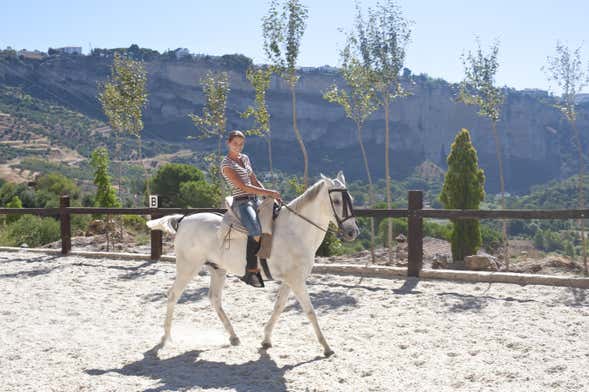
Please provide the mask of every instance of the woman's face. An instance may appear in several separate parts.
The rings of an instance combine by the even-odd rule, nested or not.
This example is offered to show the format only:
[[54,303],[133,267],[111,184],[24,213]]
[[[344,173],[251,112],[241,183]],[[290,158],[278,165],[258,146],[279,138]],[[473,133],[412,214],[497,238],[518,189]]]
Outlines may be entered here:
[[242,137],[236,136],[231,139],[231,140],[227,142],[227,144],[229,151],[235,154],[240,154],[244,147],[245,141]]

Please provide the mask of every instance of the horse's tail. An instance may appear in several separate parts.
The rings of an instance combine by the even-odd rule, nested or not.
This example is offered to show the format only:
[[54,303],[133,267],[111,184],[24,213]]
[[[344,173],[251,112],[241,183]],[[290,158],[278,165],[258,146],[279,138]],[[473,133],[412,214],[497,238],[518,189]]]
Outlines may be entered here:
[[179,214],[175,214],[173,215],[168,215],[158,219],[150,220],[146,222],[147,226],[152,230],[160,230],[172,234],[176,234],[179,222],[185,215]]

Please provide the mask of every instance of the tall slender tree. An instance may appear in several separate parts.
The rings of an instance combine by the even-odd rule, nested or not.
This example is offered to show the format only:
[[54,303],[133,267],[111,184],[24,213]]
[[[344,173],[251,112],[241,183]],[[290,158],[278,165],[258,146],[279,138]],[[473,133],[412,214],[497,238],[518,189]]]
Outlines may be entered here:
[[[549,80],[555,82],[561,91],[561,96],[559,101],[555,105],[561,112],[570,124],[573,130],[577,148],[579,164],[578,191],[578,201],[579,209],[584,209],[585,199],[583,190],[584,186],[584,168],[583,147],[581,138],[576,121],[577,116],[576,109],[576,102],[577,94],[585,88],[589,83],[589,65],[586,72],[584,69],[581,58],[581,46],[572,51],[564,44],[557,42],[555,55],[547,57],[547,66],[543,67]],[[579,225],[581,229],[584,270],[585,274],[588,274],[586,243],[585,228],[585,221],[579,218]]]
[[[503,162],[500,139],[497,130],[497,124],[501,118],[501,107],[504,100],[504,96],[502,90],[495,86],[495,78],[499,65],[498,59],[499,43],[497,41],[492,44],[488,53],[485,53],[481,47],[480,42],[477,38],[478,49],[474,53],[470,51],[466,54],[462,54],[462,61],[464,66],[465,78],[461,83],[459,95],[459,100],[468,105],[475,105],[479,108],[478,115],[490,119],[496,150],[496,157],[498,165],[500,183],[501,203],[502,209],[506,209],[505,194],[505,185],[503,167]],[[502,230],[504,249],[504,256],[506,268],[509,269],[510,260],[509,253],[509,246],[507,236],[507,221],[503,220],[502,225]]]
[[268,67],[250,67],[245,74],[254,89],[255,95],[254,106],[250,106],[240,115],[244,118],[248,118],[253,117],[255,124],[253,128],[246,130],[246,134],[259,136],[264,138],[268,147],[269,171],[273,182],[273,186],[276,186],[273,172],[272,151],[270,121],[270,116],[266,104],[266,94],[271,82],[272,70]]
[[[484,175],[478,164],[477,153],[471,142],[468,130],[462,129],[455,137],[448,160],[448,169],[446,173],[442,191],[440,195],[440,199],[446,209],[478,209],[480,204],[484,199]],[[453,228],[451,238],[451,245],[453,260],[464,260],[465,256],[476,254],[482,242],[480,227],[478,220],[474,219],[452,220]]]
[[264,41],[264,48],[266,55],[271,62],[274,70],[286,81],[289,87],[291,96],[293,129],[302,152],[304,163],[304,173],[303,180],[305,189],[308,185],[308,153],[297,124],[295,88],[299,77],[296,71],[296,65],[299,54],[301,41],[306,27],[306,21],[308,17],[308,10],[300,0],[272,0],[267,13],[262,20],[262,25]]
[[[222,156],[222,142],[226,132],[226,110],[228,95],[230,90],[228,73],[224,72],[216,73],[208,72],[201,80],[205,101],[202,115],[188,114],[201,133],[199,137],[202,139],[213,137],[217,137],[217,148],[214,165],[217,169],[220,165]],[[217,178],[218,184],[224,194],[224,186],[220,169],[218,175],[212,178]]]
[[[358,5],[354,31],[352,35],[351,49],[355,51],[365,66],[372,71],[374,85],[378,93],[379,103],[383,106],[385,117],[385,175],[387,208],[390,209],[392,201],[391,192],[390,161],[390,110],[391,102],[408,94],[402,84],[402,77],[401,73],[404,67],[407,46],[410,40],[411,33],[410,22],[404,16],[401,9],[394,0],[383,0],[382,2],[378,2],[374,8],[368,8],[368,19],[364,18]],[[393,230],[392,220],[388,219],[387,241],[389,260],[393,260],[392,245]]]
[[[147,102],[147,73],[143,62],[134,60],[120,54],[116,53],[114,57],[110,78],[103,85],[99,97],[103,110],[109,121],[111,128],[115,131],[119,165],[121,165],[120,148],[120,135],[126,132],[136,137],[138,145],[138,158],[144,171],[147,193],[149,193],[148,174],[142,158],[142,151],[141,132],[143,128],[142,112]],[[121,172],[119,167],[119,193],[120,187]]]
[[[327,101],[338,104],[342,106],[347,117],[355,123],[358,141],[361,151],[369,187],[369,204],[374,208],[375,200],[374,189],[366,152],[363,141],[363,127],[366,120],[377,110],[378,106],[376,100],[376,90],[373,84],[374,76],[370,68],[362,64],[360,60],[354,56],[351,47],[353,37],[349,37],[348,43],[340,55],[342,60],[341,74],[347,85],[347,88],[343,89],[333,85],[323,96]],[[374,219],[371,217],[371,260],[375,262],[374,245],[375,247]]]

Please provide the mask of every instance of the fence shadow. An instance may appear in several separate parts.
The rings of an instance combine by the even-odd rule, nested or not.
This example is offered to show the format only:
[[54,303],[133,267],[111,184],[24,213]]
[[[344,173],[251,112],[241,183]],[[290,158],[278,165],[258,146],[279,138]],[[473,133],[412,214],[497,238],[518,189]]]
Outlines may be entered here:
[[31,278],[36,277],[42,275],[46,275],[58,269],[62,269],[62,266],[56,265],[57,266],[39,268],[27,271],[22,271],[14,273],[0,274],[0,279],[24,278]]
[[494,301],[524,303],[533,302],[541,302],[541,301],[522,299],[518,299],[511,297],[499,298],[491,296],[480,296],[450,292],[443,292],[436,295],[443,297],[451,297],[459,301],[449,306],[448,310],[451,312],[459,312],[472,311],[476,312],[480,311],[488,305],[490,301]]
[[[192,290],[188,289],[184,291],[178,302],[180,304],[200,301],[202,299],[207,297],[209,289],[208,287],[202,287]],[[154,293],[146,295],[142,297],[148,302],[156,302],[165,301],[167,298],[167,291],[161,291],[163,292]]]
[[[317,311],[329,311],[344,307],[356,307],[358,302],[356,298],[345,293],[326,290],[314,293],[310,293],[310,298],[314,308]],[[303,312],[297,300],[293,303],[288,305],[284,310],[284,312],[292,311]]]
[[159,359],[157,354],[162,345],[158,345],[144,353],[143,359],[127,364],[120,368],[104,369],[89,369],[84,372],[92,376],[99,376],[109,373],[116,373],[124,376],[149,378],[160,383],[157,387],[145,389],[149,392],[171,391],[180,391],[196,389],[223,389],[230,388],[239,392],[254,391],[273,391],[280,392],[287,391],[285,376],[286,372],[302,365],[324,359],[319,357],[308,361],[282,367],[278,367],[276,363],[264,349],[259,349],[259,358],[255,360],[237,364],[227,364],[223,362],[209,361],[198,357],[206,350],[192,350],[171,358]]

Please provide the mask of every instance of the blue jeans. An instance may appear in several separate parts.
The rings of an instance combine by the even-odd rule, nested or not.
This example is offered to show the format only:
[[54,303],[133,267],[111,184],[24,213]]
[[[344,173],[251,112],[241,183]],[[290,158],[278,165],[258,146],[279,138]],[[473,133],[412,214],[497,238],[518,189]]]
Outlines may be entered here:
[[248,236],[250,237],[261,236],[262,233],[261,226],[257,213],[258,203],[257,199],[253,198],[248,199],[238,200],[234,200],[233,206],[238,208],[241,223],[245,226],[248,231]]

